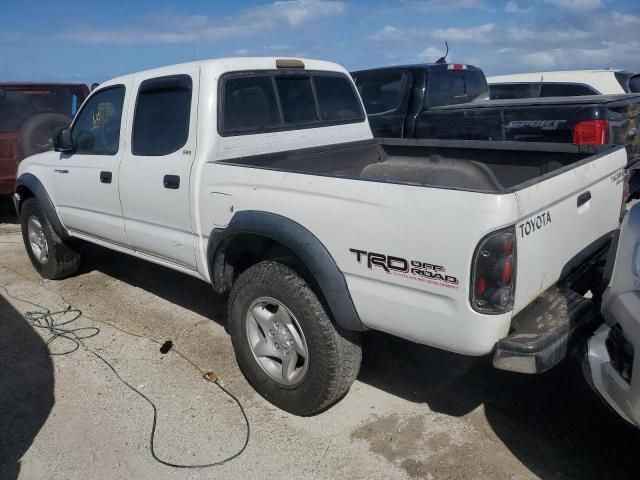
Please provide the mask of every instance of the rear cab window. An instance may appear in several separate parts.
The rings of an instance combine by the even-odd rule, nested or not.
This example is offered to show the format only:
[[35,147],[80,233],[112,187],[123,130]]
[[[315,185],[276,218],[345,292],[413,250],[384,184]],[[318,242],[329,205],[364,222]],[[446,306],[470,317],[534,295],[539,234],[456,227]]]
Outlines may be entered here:
[[571,83],[543,83],[541,87],[541,97],[556,97],[573,96],[596,95],[600,93],[598,91],[586,85]]
[[397,110],[401,106],[405,84],[406,75],[402,73],[394,73],[390,74],[382,74],[360,75],[355,77],[356,84],[368,115],[387,113]]
[[633,75],[629,80],[628,84],[629,92],[632,93],[640,93],[640,75]]
[[86,86],[80,85],[74,86],[50,85],[36,86],[0,86],[0,133],[17,132],[25,122],[33,116],[45,113],[55,113],[65,115],[71,120],[75,115],[88,93]]
[[331,72],[277,70],[279,71],[237,72],[224,74],[220,82],[219,95],[221,105],[218,116],[218,132],[223,136],[231,136],[318,127],[347,123],[355,123],[364,121],[364,113],[352,82],[343,74]]
[[428,72],[427,87],[427,94],[425,97],[425,107],[434,107],[472,102],[486,100],[489,98],[489,91],[483,71],[477,70],[456,70],[444,69],[442,70],[431,70]]
[[490,99],[509,99],[532,98],[538,98],[540,95],[540,90],[541,84],[538,82],[532,82],[528,83],[497,84],[490,85]]

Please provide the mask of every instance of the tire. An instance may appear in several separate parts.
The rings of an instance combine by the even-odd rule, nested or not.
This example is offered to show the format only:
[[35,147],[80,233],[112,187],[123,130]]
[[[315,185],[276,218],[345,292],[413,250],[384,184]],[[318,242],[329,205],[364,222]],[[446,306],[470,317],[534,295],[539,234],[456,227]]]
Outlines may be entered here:
[[70,125],[72,119],[62,114],[52,113],[45,113],[36,115],[25,122],[20,130],[20,138],[24,157],[26,157],[39,153],[53,149],[53,139],[59,130]]
[[[53,229],[45,212],[35,198],[29,198],[24,203],[20,211],[20,219],[23,241],[32,264],[41,276],[47,279],[61,279],[74,275],[79,269],[81,257],[79,252],[64,242]],[[45,255],[42,252],[46,249]]]
[[[345,395],[354,381],[359,371],[361,360],[360,333],[344,331],[334,324],[327,314],[324,307],[308,284],[291,268],[275,261],[263,261],[245,270],[234,283],[229,297],[228,308],[229,328],[238,364],[250,384],[267,400],[276,406],[295,415],[306,416],[315,414],[327,408]],[[285,379],[285,360],[278,362],[275,357],[260,356],[254,352],[264,353],[257,347],[252,347],[256,338],[262,339],[258,343],[281,342],[280,353],[286,359],[283,351],[288,344],[290,352],[296,350],[297,360],[289,379]],[[286,314],[291,322],[282,335],[284,321],[276,322],[276,328],[262,327],[274,318],[283,319]],[[299,354],[298,344],[306,346],[307,359]],[[256,321],[259,316],[262,323]]]

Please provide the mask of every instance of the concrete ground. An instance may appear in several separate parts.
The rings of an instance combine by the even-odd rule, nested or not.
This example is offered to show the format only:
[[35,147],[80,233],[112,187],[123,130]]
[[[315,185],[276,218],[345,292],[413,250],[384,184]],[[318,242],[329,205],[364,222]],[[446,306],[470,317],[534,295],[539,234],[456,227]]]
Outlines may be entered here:
[[[9,204],[0,207],[0,283],[13,295],[53,309],[67,307],[60,294],[84,312],[77,326],[99,326],[101,333],[85,342],[113,364],[122,376],[150,397],[158,407],[157,453],[166,460],[183,463],[207,463],[233,453],[243,444],[243,422],[237,407],[213,385],[202,380],[195,370],[173,353],[162,355],[156,344],[95,323],[87,317],[102,319],[160,340],[171,339],[179,349],[208,370],[214,370],[245,405],[251,424],[251,439],[245,454],[223,466],[202,470],[177,470],[156,463],[149,453],[149,437],[153,413],[149,405],[123,386],[99,360],[81,349],[68,356],[48,356],[41,331],[35,331],[22,316],[34,307],[8,297],[0,287],[0,479],[159,479],[344,478],[510,479],[549,478],[565,479],[640,478],[637,456],[640,434],[608,410],[587,388],[577,362],[568,362],[539,377],[511,374],[493,369],[490,359],[458,356],[374,332],[365,334],[363,367],[358,379],[342,402],[312,418],[297,418],[273,407],[252,390],[237,367],[225,326],[225,298],[215,296],[209,286],[190,277],[120,254],[93,247],[88,248],[80,275],[63,281],[42,280],[29,263]],[[49,346],[53,352],[66,347],[61,340]]]

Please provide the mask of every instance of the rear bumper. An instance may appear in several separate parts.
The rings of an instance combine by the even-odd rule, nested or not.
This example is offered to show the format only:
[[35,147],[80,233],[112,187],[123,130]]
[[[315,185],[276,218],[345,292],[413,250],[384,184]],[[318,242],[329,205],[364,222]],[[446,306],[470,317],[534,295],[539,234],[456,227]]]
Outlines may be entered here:
[[569,289],[555,286],[546,291],[524,310],[514,317],[512,321],[513,333],[497,342],[493,361],[495,368],[516,372],[533,374],[545,372],[563,360],[572,347],[592,331],[601,320],[591,300]]

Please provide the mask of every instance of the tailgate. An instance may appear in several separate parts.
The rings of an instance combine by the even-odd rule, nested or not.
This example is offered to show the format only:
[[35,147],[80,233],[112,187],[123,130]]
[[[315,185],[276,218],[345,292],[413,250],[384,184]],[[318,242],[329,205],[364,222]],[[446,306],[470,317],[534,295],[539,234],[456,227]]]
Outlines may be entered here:
[[516,225],[517,245],[517,271],[515,300],[513,314],[517,313],[577,266],[618,228],[623,194],[624,170],[627,163],[626,150],[622,147],[616,147],[572,165],[566,171],[537,179],[536,183],[521,185],[522,189],[516,192],[519,220]]

